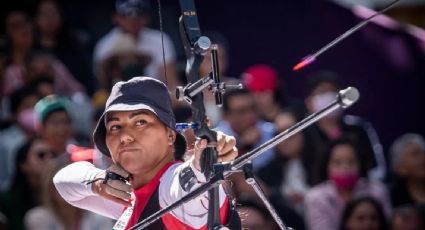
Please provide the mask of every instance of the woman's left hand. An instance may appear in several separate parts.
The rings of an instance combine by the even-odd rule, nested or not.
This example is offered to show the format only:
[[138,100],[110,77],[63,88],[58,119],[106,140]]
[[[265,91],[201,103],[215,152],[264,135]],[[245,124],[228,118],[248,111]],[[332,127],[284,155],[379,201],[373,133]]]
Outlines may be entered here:
[[[217,161],[219,162],[223,162],[230,161],[234,159],[238,156],[238,150],[236,147],[236,141],[235,137],[224,134],[223,132],[217,131],[217,142],[216,146],[217,154]],[[196,169],[201,170],[200,163],[200,159],[203,151],[207,146],[207,140],[203,139],[199,140],[197,140],[194,147],[194,153],[195,157],[193,159],[193,163]]]

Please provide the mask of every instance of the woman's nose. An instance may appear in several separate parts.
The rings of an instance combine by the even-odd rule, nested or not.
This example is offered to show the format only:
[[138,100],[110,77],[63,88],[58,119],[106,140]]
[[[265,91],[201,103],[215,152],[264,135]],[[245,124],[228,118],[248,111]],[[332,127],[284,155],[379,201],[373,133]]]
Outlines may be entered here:
[[134,141],[134,139],[129,133],[123,132],[122,136],[121,134],[121,138],[120,140],[121,144],[125,145],[130,143]]

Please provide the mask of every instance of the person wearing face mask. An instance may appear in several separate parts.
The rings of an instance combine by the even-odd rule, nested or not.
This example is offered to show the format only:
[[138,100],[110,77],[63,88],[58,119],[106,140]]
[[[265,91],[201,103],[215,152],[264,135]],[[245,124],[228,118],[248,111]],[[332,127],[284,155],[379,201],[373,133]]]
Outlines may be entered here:
[[329,229],[338,229],[340,217],[342,211],[348,202],[354,198],[364,196],[370,196],[377,200],[383,207],[386,215],[389,216],[391,209],[391,205],[388,192],[385,186],[381,182],[367,179],[365,167],[360,153],[357,149],[353,141],[345,137],[334,141],[330,145],[322,165],[322,171],[321,175],[325,181],[317,185],[310,190],[305,197],[306,219],[307,225],[312,229],[322,230]]
[[1,130],[0,131],[0,191],[4,191],[8,189],[14,171],[13,162],[15,158],[17,149],[30,138],[35,135],[35,128],[34,124],[35,120],[35,115],[33,107],[40,98],[40,96],[36,90],[33,87],[25,86],[13,92],[8,101],[10,113],[8,120],[8,126]]
[[[310,159],[313,164],[316,172],[320,170],[318,164],[323,156],[329,143],[344,136],[349,136],[355,144],[364,158],[367,172],[369,178],[383,180],[386,174],[386,170],[385,159],[379,138],[375,130],[371,124],[358,116],[349,115],[345,115],[341,109],[339,109],[326,116],[305,130],[311,135],[313,142],[318,154]],[[311,114],[321,110],[335,100],[340,89],[344,88],[339,76],[335,73],[331,72],[319,72],[309,76],[308,82],[308,95],[305,101],[307,110]],[[323,182],[317,177],[312,179],[314,184]]]

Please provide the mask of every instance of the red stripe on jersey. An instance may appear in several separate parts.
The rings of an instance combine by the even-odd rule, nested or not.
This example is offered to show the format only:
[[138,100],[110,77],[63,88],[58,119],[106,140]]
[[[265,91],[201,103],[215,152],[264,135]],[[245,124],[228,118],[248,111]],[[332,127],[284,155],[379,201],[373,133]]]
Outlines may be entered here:
[[132,214],[126,226],[126,229],[128,229],[137,223],[139,217],[143,211],[151,196],[158,186],[160,181],[161,176],[164,174],[169,167],[176,163],[177,162],[169,162],[161,169],[149,183],[139,188],[134,192],[135,194],[136,199],[134,209]]

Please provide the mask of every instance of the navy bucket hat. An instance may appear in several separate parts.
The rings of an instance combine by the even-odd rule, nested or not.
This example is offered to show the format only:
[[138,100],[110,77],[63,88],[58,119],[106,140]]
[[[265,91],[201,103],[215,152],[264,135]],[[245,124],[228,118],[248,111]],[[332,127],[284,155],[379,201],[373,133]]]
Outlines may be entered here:
[[175,128],[176,121],[172,109],[171,101],[166,85],[160,81],[149,77],[135,77],[129,80],[117,82],[113,87],[110,95],[106,103],[105,110],[99,119],[93,134],[94,143],[99,150],[105,155],[111,157],[109,150],[106,144],[106,136],[105,117],[108,112],[115,111],[130,111],[142,109],[146,109],[155,114],[162,123],[176,132],[176,139],[174,144],[175,148],[175,157],[177,160],[181,160],[186,150],[186,143],[185,139]]

